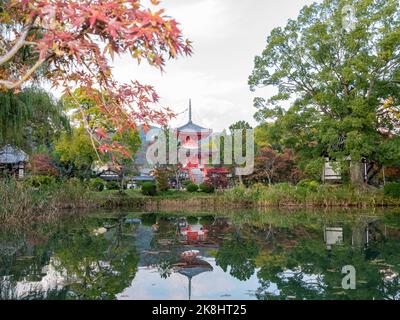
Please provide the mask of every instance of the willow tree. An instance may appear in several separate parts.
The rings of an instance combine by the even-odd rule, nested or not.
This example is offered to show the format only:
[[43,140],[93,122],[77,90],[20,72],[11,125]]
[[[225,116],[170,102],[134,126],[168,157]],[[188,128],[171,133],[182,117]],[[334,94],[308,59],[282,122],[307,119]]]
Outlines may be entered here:
[[[323,154],[343,162],[351,157],[353,164],[359,164],[363,157],[380,164],[400,162],[400,142],[399,138],[400,120],[400,12],[398,0],[325,0],[321,3],[304,7],[296,20],[289,20],[285,27],[275,28],[268,37],[266,47],[261,54],[255,58],[255,67],[249,79],[250,90],[268,86],[276,88],[276,94],[267,98],[257,97],[254,104],[259,110],[256,115],[257,119],[263,122],[271,119],[275,119],[275,128],[282,133],[280,137],[284,144],[295,149],[307,161],[315,160]],[[352,174],[352,183],[359,183],[362,178],[359,174]],[[354,173],[360,172],[359,165],[354,165]],[[337,143],[344,140],[344,144]]]
[[8,143],[19,146],[28,151],[37,151],[40,147],[50,148],[55,137],[60,131],[69,129],[69,122],[63,111],[61,104],[57,100],[44,90],[36,87],[27,87],[21,92],[17,94],[10,92],[0,92],[0,146]]

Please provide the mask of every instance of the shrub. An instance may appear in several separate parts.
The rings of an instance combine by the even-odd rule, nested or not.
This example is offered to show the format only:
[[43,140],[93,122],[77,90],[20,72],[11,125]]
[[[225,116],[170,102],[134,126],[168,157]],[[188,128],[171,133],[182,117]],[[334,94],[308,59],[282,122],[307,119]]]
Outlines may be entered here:
[[143,184],[147,182],[145,181],[136,181],[133,183],[137,186],[135,187],[142,188]]
[[201,192],[208,193],[213,193],[215,192],[215,188],[211,184],[205,183],[201,183],[203,184],[200,184],[199,188]]
[[320,185],[317,181],[308,179],[307,179],[300,181],[297,185],[297,187],[300,187],[305,188],[309,190],[314,192],[318,191],[318,189]]
[[106,188],[109,190],[119,190],[120,186],[119,186],[118,182],[114,181],[109,181],[108,183],[107,181]]
[[198,185],[191,183],[186,186],[186,190],[189,192],[197,192],[199,188]]
[[157,192],[157,189],[156,184],[155,184],[152,182],[144,182],[142,185],[141,192],[142,190],[142,194],[150,196],[155,196]]
[[26,183],[31,186],[37,188],[43,187],[47,187],[52,185],[55,184],[55,178],[52,176],[40,175],[36,175],[38,176],[32,176],[27,179],[26,178]]
[[214,186],[215,188],[220,189],[225,189],[227,188],[229,184],[229,180],[226,173],[217,171],[217,169],[213,169],[215,170],[208,170],[206,178],[208,183]]
[[104,181],[100,178],[94,178],[89,180],[89,185],[90,189],[94,191],[98,191],[100,192],[104,190],[105,185]]
[[384,194],[388,196],[390,196],[396,198],[400,198],[400,183],[390,182],[391,183],[386,183],[384,187]]
[[53,164],[52,159],[48,154],[41,153],[37,153],[30,156],[30,163],[29,161],[30,169],[31,173],[36,176],[39,175],[52,176],[56,176],[58,175],[58,171],[55,165]]
[[[325,164],[325,160],[323,157],[319,157],[316,159],[312,160],[307,163],[304,169],[304,172],[305,176],[310,178],[310,180],[319,181],[320,181],[322,172]],[[343,170],[341,171],[345,172],[344,168],[342,168]]]
[[180,184],[183,184],[181,185],[185,187],[185,188],[190,184],[192,184],[192,181],[190,180],[185,180]]

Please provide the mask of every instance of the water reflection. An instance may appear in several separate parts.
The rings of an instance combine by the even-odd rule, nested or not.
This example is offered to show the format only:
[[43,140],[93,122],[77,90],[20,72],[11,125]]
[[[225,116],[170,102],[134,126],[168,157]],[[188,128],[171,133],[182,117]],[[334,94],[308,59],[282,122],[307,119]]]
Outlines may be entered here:
[[[17,234],[10,230],[1,230],[0,235],[0,299],[281,299],[400,299],[400,216],[394,212],[376,216],[339,214],[327,215],[301,212],[287,214],[278,212],[269,214],[235,215],[230,218],[217,216],[186,217],[163,214],[127,215],[73,219],[54,225],[35,226]],[[357,272],[356,290],[344,290],[341,286],[343,275],[340,271],[344,265],[353,265]]]

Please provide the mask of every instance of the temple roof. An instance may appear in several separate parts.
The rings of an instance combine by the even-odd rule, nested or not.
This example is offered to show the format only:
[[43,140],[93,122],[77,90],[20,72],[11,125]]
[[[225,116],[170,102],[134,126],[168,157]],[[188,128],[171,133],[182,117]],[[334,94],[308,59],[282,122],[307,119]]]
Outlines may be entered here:
[[14,164],[22,162],[26,162],[28,159],[28,155],[23,151],[8,144],[4,146],[4,147],[0,149],[0,163],[5,164]]

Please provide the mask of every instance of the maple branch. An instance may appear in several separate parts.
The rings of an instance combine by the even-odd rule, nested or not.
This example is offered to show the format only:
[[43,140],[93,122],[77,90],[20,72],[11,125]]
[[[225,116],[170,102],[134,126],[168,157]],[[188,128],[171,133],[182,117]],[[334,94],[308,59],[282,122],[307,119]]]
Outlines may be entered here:
[[12,59],[18,52],[22,47],[26,45],[26,41],[25,40],[27,37],[33,25],[33,22],[32,22],[24,28],[22,34],[11,49],[10,51],[9,51],[4,55],[0,57],[0,66],[6,63]]
[[0,80],[0,87],[3,87],[9,90],[11,90],[21,86],[24,82],[28,80],[33,73],[37,71],[37,69],[49,58],[39,59],[19,80],[12,82],[14,81],[4,80]]
[[[98,152],[97,148],[95,144],[95,139],[91,130],[88,126],[86,119],[84,120],[87,127],[86,131],[88,132],[91,142],[93,148],[99,161],[101,162],[102,161]],[[83,118],[84,116],[84,114],[82,110],[81,111]]]
[[77,105],[80,112],[85,125],[85,128],[89,135],[92,146],[94,150],[99,161],[102,162],[102,161],[98,152],[97,148],[95,144],[95,139],[88,123],[83,110],[82,111],[82,106],[81,104],[73,93],[71,91],[71,96]]
[[[109,114],[111,115],[112,114],[108,108],[107,105],[103,92],[103,90],[100,90],[100,96],[102,100],[103,106],[108,113]],[[96,77],[96,75],[86,62],[87,61],[82,60],[82,63],[92,75],[95,79]],[[99,82],[100,88],[104,87],[103,86],[103,85],[101,80],[101,78]]]

